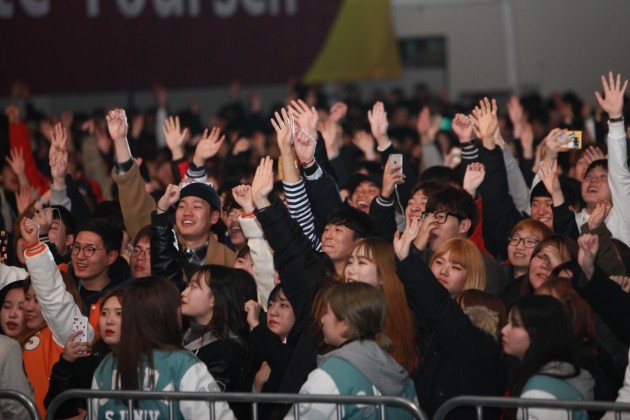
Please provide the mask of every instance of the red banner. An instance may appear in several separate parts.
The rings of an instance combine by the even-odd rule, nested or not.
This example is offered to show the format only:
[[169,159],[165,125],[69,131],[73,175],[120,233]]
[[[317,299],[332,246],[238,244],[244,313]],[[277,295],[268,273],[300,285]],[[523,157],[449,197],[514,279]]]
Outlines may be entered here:
[[162,83],[170,88],[219,85],[224,85],[235,79],[247,84],[286,82],[291,77],[301,77],[313,62],[326,40],[343,0],[51,0],[0,0],[0,36],[3,41],[3,62],[0,74],[0,88],[6,93],[14,80],[24,80],[37,93],[73,92],[151,88],[154,83]]

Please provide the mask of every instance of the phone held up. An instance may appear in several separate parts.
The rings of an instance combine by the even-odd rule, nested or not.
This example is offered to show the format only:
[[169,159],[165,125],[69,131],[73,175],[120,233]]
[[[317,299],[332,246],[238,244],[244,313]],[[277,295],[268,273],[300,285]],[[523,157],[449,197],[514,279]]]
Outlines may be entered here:
[[400,167],[395,172],[402,173],[403,171],[402,167],[403,163],[403,155],[401,154],[390,154],[388,158],[390,166],[391,165],[400,165]]

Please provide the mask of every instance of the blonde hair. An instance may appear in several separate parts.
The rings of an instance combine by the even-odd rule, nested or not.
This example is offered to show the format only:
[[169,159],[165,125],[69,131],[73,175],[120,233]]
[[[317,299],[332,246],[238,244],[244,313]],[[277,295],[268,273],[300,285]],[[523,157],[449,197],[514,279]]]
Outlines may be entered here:
[[475,289],[484,290],[486,285],[486,274],[485,265],[481,253],[474,243],[467,239],[461,238],[451,238],[439,246],[430,260],[429,267],[433,264],[436,259],[441,257],[450,251],[449,260],[462,265],[467,271],[467,276],[462,290]]

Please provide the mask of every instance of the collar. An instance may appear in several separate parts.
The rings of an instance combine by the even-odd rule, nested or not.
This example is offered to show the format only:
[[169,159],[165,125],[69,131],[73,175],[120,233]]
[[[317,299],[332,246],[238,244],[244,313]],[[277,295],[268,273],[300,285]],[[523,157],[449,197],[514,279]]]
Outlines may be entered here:
[[188,262],[197,266],[205,265],[205,260],[208,248],[208,241],[205,244],[195,248],[188,248],[184,250],[183,254]]

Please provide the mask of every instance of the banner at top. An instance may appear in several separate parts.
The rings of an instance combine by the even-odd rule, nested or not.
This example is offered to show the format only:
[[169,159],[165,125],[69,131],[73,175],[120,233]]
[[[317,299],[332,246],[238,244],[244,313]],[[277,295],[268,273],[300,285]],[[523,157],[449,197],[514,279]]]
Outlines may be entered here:
[[[292,78],[320,81],[333,78],[338,79],[396,76],[401,71],[391,26],[388,2],[381,0],[69,0],[0,0],[0,36],[4,43],[0,88],[6,93],[14,80],[26,81],[35,92],[43,93],[146,89],[157,83],[170,87],[185,87],[225,85],[234,80],[247,84],[282,83]],[[375,70],[375,66],[390,67],[391,71]]]

